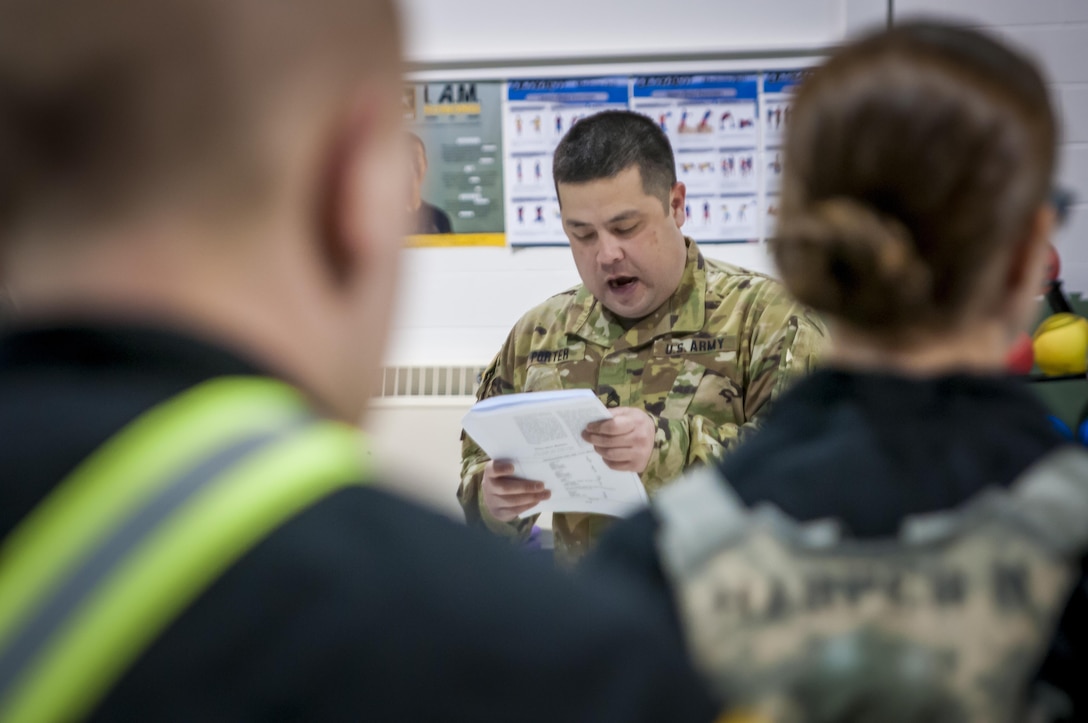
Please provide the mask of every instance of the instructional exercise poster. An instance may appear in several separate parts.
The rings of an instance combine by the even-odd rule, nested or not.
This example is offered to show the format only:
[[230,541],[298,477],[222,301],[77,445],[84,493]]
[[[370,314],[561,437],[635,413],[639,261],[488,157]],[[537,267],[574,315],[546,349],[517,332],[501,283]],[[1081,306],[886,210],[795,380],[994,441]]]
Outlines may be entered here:
[[778,210],[782,168],[782,139],[790,121],[792,96],[793,92],[808,72],[804,70],[766,72],[763,77],[763,114],[761,120],[763,129],[764,147],[763,163],[764,167],[764,194],[766,210],[763,232],[764,239],[773,235]]
[[555,192],[551,166],[554,150],[568,129],[584,117],[608,109],[626,109],[629,105],[629,79],[625,77],[608,78],[520,80],[507,83],[507,101],[504,114],[506,195],[506,230],[508,243],[512,246],[539,245],[564,245],[569,242],[562,229],[558,200]]
[[552,157],[559,140],[581,119],[607,109],[630,109],[650,117],[667,135],[675,153],[677,178],[687,187],[684,232],[702,243],[758,241],[772,235],[778,210],[783,161],[781,144],[790,122],[792,94],[809,71],[795,69],[761,72],[542,79],[497,82],[461,81],[411,84],[405,88],[404,109],[411,131],[413,185],[408,211],[412,228],[411,245],[566,245],[552,174]]
[[404,112],[410,128],[409,155],[412,166],[412,187],[408,210],[410,229],[409,244],[417,246],[505,245],[504,233],[502,145],[502,84],[498,82],[451,82],[408,85],[404,92]]
[[698,241],[745,241],[758,239],[759,233],[758,193],[760,188],[759,145],[759,76],[755,74],[738,75],[697,75],[641,76],[633,79],[632,109],[650,117],[668,136],[676,157],[677,177],[687,188],[685,233]]

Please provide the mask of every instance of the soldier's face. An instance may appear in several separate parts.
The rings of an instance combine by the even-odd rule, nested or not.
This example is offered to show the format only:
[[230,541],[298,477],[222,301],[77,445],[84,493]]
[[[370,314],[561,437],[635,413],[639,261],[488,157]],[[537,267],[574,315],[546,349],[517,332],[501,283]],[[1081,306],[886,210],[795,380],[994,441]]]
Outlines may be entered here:
[[686,248],[680,228],[684,221],[685,187],[678,182],[672,189],[667,210],[660,198],[645,193],[637,166],[632,166],[614,177],[576,184],[559,184],[558,189],[563,224],[580,277],[591,293],[608,309],[621,318],[640,319],[655,311],[676,291],[682,277],[686,261]]

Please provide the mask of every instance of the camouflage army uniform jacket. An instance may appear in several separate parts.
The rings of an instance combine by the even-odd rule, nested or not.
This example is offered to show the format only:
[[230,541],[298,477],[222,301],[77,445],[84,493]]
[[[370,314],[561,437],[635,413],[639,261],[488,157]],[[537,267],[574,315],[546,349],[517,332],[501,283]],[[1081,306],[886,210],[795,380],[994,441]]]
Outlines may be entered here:
[[[608,408],[626,406],[645,409],[657,422],[655,449],[641,478],[651,496],[693,464],[716,461],[746,429],[750,429],[757,414],[783,391],[793,377],[809,370],[827,335],[823,324],[810,312],[789,297],[779,283],[769,277],[703,257],[694,241],[688,239],[688,263],[677,291],[658,310],[626,329],[581,285],[546,300],[523,316],[513,329],[498,354],[482,375],[478,399],[507,393],[575,388],[593,388]],[[470,525],[483,526],[497,534],[523,540],[528,535],[535,517],[504,523],[490,515],[479,492],[487,456],[466,434],[462,437],[462,480],[458,495]],[[557,557],[567,562],[582,556],[613,519],[597,515],[556,513],[553,517]]]

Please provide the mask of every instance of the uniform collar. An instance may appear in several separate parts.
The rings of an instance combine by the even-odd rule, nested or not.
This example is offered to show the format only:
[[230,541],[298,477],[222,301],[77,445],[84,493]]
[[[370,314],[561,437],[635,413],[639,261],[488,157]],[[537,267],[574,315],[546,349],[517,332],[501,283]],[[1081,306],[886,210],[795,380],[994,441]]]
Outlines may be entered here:
[[565,331],[569,336],[578,337],[590,343],[620,350],[644,345],[662,336],[696,332],[703,328],[705,316],[705,293],[706,287],[705,262],[696,243],[686,236],[687,256],[685,269],[677,289],[672,296],[655,311],[625,330],[613,314],[609,311],[582,285],[576,294]]

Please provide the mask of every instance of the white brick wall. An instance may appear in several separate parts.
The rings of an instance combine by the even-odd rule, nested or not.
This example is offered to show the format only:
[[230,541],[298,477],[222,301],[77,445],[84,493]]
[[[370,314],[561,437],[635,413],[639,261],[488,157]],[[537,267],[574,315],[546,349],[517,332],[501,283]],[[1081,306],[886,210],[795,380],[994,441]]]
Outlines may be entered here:
[[1036,57],[1042,64],[1048,76],[1054,99],[1061,113],[1063,128],[1060,175],[1061,182],[1075,190],[1079,201],[1066,228],[1058,236],[1057,245],[1062,258],[1063,276],[1067,290],[1088,293],[1088,0],[921,0],[894,0],[895,19],[899,20],[920,14],[935,17],[956,19],[1001,35]]
[[[1082,120],[1088,117],[1088,83],[1079,85],[1068,85],[1057,88],[1057,100],[1062,110],[1064,139],[1068,143],[1088,143],[1088,124]],[[1081,122],[1075,122],[1077,118],[1082,119]]]

